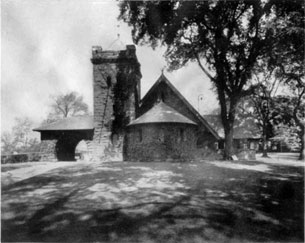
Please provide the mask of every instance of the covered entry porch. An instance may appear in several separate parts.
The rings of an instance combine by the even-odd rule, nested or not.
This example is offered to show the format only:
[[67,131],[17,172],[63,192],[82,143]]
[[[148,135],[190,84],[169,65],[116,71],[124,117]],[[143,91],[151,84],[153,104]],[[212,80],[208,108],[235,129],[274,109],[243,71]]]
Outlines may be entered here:
[[93,118],[89,116],[84,117],[75,117],[65,118],[38,128],[33,130],[40,132],[41,136],[41,147],[39,151],[43,153],[42,160],[45,161],[75,161],[75,150],[80,141],[84,140],[89,151],[91,141],[93,140]]

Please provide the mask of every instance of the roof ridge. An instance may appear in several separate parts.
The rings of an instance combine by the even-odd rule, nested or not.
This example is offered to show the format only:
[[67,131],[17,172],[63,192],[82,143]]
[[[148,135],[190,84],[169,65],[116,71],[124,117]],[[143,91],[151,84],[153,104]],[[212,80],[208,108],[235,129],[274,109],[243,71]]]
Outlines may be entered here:
[[220,137],[216,131],[214,129],[194,108],[186,99],[178,90],[169,80],[164,74],[165,73],[161,73],[161,74],[155,83],[149,90],[141,100],[141,102],[139,103],[143,104],[143,103],[147,98],[162,81],[166,83],[173,91],[184,103],[191,112],[203,123],[214,136],[218,139],[220,139]]

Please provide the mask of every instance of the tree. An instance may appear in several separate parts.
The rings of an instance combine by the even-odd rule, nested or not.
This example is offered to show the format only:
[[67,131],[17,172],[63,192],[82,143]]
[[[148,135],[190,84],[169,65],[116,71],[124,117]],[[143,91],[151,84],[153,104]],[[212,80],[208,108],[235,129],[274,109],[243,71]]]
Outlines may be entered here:
[[[257,62],[267,54],[279,36],[274,34],[268,24],[274,21],[279,15],[283,15],[291,10],[285,9],[281,12],[277,11],[277,6],[292,4],[284,1],[260,1],[256,0],[240,1],[227,1],[222,1],[125,1],[120,4],[120,13],[119,18],[128,23],[132,28],[132,34],[135,44],[150,44],[153,48],[160,44],[166,45],[167,49],[165,54],[170,70],[181,68],[191,61],[197,62],[203,72],[215,86],[221,110],[221,117],[225,133],[225,150],[224,157],[229,158],[233,152],[233,127],[236,111],[236,107],[241,98],[252,93],[254,88],[249,83],[253,69]],[[302,1],[294,1],[294,7],[303,5]]]
[[50,105],[52,110],[48,115],[48,117],[45,123],[49,123],[59,119],[68,117],[72,116],[83,115],[87,115],[88,113],[88,106],[83,100],[83,96],[82,96],[75,92],[71,92],[64,95],[60,95],[51,97],[53,101],[54,102]]
[[[267,143],[270,138],[274,136],[273,129],[273,124],[276,117],[274,111],[274,106],[277,105],[273,98],[274,98],[277,93],[278,89],[281,84],[282,80],[281,78],[277,77],[278,68],[276,66],[266,65],[268,64],[267,60],[263,60],[265,61],[258,62],[254,68],[253,73],[254,78],[250,82],[257,87],[255,91],[249,97],[248,102],[248,106],[253,106],[253,111],[252,115],[256,118],[258,126],[259,126],[262,134],[262,143],[263,153],[262,157],[268,157],[267,150]],[[247,97],[246,100],[247,103]]]
[[301,6],[296,5],[282,4],[279,5],[277,10],[282,13],[280,18],[278,18],[276,22],[270,23],[273,30],[273,35],[279,36],[273,47],[269,52],[269,66],[276,66],[280,68],[277,75],[285,80],[285,84],[290,88],[292,97],[290,101],[293,106],[291,112],[296,125],[300,128],[299,135],[301,143],[301,147],[299,159],[304,160],[305,121],[304,117],[305,89],[305,63],[304,52],[305,48],[304,43],[305,36],[304,23],[304,14],[305,10],[303,0]]
[[297,125],[300,129],[299,136],[301,142],[301,146],[300,151],[299,160],[304,160],[305,154],[305,111],[304,107],[305,101],[305,85],[304,80],[298,80],[300,81],[295,84],[295,89],[294,89],[296,96],[295,94],[294,103],[295,105],[293,111],[293,117]]
[[24,152],[37,151],[39,143],[37,139],[32,137],[32,133],[33,123],[28,117],[19,117],[15,119],[15,124],[10,132],[3,132],[1,135],[1,151],[4,153],[12,154],[14,152],[20,152],[18,153]]
[[33,127],[33,122],[27,117],[17,117],[19,118],[15,118],[15,124],[12,129],[15,142],[17,147],[27,147],[29,139],[29,135],[32,130],[31,130]]
[[[304,161],[304,136],[305,106],[304,87],[301,93],[297,96],[280,96],[276,97],[276,102],[278,105],[274,111],[274,115],[277,119],[274,125],[288,126],[290,131],[291,130],[297,131],[299,141],[300,145],[300,152],[299,159]],[[299,129],[295,129],[296,126]]]
[[3,132],[1,135],[1,153],[3,153],[12,154],[15,150],[16,146],[16,142],[12,133],[10,132]]
[[282,152],[286,150],[287,149],[289,149],[289,151],[298,151],[300,150],[300,146],[299,131],[298,127],[294,124],[293,123],[288,125],[289,124],[280,123],[279,125],[275,125],[275,135],[271,140],[275,142],[277,142],[280,147],[278,149]]
[[272,121],[273,117],[272,108],[273,103],[271,98],[267,96],[267,93],[265,89],[263,89],[250,96],[243,98],[239,104],[237,108],[237,114],[241,114],[250,116],[254,118],[256,122],[255,123],[259,129],[261,135],[262,141],[263,157],[268,157],[267,151],[267,147],[268,141],[273,135],[273,126]]

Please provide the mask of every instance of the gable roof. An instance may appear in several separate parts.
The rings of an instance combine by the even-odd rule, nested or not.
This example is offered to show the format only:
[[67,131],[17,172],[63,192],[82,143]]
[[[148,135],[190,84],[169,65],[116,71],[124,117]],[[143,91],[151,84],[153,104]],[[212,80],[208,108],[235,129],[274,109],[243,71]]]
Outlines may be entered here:
[[154,123],[179,123],[197,125],[197,124],[188,118],[184,116],[168,105],[161,101],[154,106],[148,111],[130,123],[128,126],[141,124]]
[[89,130],[94,129],[93,121],[93,117],[91,116],[79,116],[77,117],[70,117],[61,119],[46,125],[33,129],[33,131],[49,131],[68,130]]
[[[259,129],[255,123],[255,119],[249,116],[242,119],[235,119],[235,120],[233,128],[233,138],[236,139],[247,139],[245,138],[257,139],[261,138],[261,135]],[[204,115],[204,117],[218,133],[221,138],[224,138],[224,131],[220,115]]]
[[210,125],[194,108],[184,97],[171,83],[166,77],[163,72],[155,83],[145,95],[140,102],[142,104],[146,101],[157,88],[163,81],[173,92],[185,105],[189,110],[208,130],[208,131],[212,133],[216,139],[220,139],[219,135],[218,134]]

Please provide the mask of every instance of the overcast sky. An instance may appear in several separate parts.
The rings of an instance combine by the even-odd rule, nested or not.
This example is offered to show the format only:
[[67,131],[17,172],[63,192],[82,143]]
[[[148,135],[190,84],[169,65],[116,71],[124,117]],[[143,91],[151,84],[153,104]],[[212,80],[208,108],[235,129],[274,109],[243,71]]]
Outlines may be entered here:
[[[111,0],[106,1],[70,0],[63,1],[55,0],[49,1],[25,0],[21,1],[11,0],[2,0],[1,5],[1,126],[2,131],[11,129],[15,117],[27,116],[35,122],[35,126],[45,119],[49,111],[50,96],[71,91],[76,91],[83,95],[92,112],[93,97],[92,82],[91,46],[100,45],[104,50],[110,47],[112,42],[117,39],[117,34],[120,33],[120,41],[126,44],[132,44],[131,29],[125,24],[117,20],[119,10],[115,1]],[[203,94],[203,99],[200,103],[200,113],[208,113],[218,105],[210,83],[196,64],[191,64],[187,67],[171,73],[165,72],[165,74],[174,85],[197,110],[198,106],[198,96]],[[137,46],[137,55],[141,66],[142,78],[141,82],[142,88],[142,97],[154,83],[160,75],[162,69],[166,64],[163,57],[164,49],[158,49],[154,51],[148,47]]]

